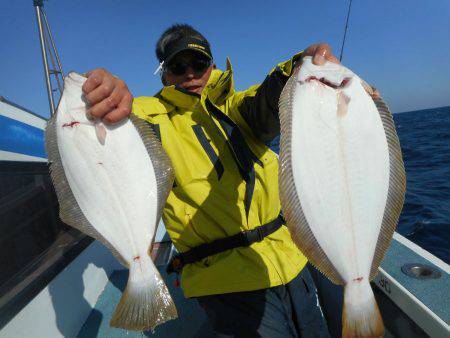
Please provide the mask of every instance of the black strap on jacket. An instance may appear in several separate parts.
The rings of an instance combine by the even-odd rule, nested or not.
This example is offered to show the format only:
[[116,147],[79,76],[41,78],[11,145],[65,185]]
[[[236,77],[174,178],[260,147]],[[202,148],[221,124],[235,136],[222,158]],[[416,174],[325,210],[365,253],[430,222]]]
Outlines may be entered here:
[[186,264],[190,264],[201,260],[207,257],[232,249],[239,247],[246,247],[256,242],[260,242],[267,236],[278,230],[285,222],[284,217],[280,214],[275,220],[251,230],[247,230],[228,237],[216,240],[210,243],[205,243],[193,248],[186,252],[177,254],[172,258],[167,267],[167,273],[169,274],[175,272],[179,273]]
[[[225,140],[236,162],[241,175],[246,183],[246,188],[244,200],[244,203],[246,215],[248,217],[249,212],[254,190],[256,176],[254,167],[254,163],[258,163],[263,168],[263,164],[259,158],[252,152],[238,126],[225,114],[208,99],[205,102],[208,112],[218,120],[226,135]],[[219,134],[223,136],[222,132],[213,121],[213,123],[218,130]]]

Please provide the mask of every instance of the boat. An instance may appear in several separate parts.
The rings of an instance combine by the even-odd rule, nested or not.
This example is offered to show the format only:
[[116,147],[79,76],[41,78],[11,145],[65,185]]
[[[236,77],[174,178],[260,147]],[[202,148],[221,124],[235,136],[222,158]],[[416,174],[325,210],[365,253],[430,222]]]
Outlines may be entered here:
[[[2,273],[0,279],[0,337],[127,337],[214,337],[214,333],[204,312],[194,299],[185,299],[180,288],[176,286],[176,275],[166,274],[166,266],[176,252],[161,220],[152,250],[152,256],[166,283],[178,309],[179,318],[158,326],[153,332],[132,332],[110,327],[109,320],[125,286],[128,273],[116,260],[102,244],[66,225],[59,219],[57,199],[51,183],[44,146],[45,118],[4,98],[0,98],[0,227],[2,235],[0,249],[0,265]],[[392,243],[372,285],[386,328],[385,337],[432,337],[441,338],[450,337],[450,266],[435,256],[396,232]],[[311,271],[317,285],[319,297],[332,337],[339,337],[342,305],[342,289],[332,284],[312,267],[308,267]],[[50,106],[54,112],[50,73],[43,52]],[[43,1],[35,1],[37,8]]]
[[[30,209],[34,200],[43,199],[50,217],[43,217],[26,213],[19,224],[2,222],[3,234],[8,225],[16,230],[18,224],[21,233],[33,232],[37,223],[41,231],[54,231],[55,227],[60,226],[59,234],[44,251],[34,256],[24,257],[29,259],[27,264],[2,285],[0,299],[1,326],[0,337],[63,337],[142,337],[141,333],[122,330],[110,327],[109,320],[125,286],[128,272],[122,268],[109,251],[98,242],[63,225],[58,219],[56,197],[53,191],[49,193],[44,190],[51,188],[47,165],[44,158],[30,160],[30,155],[19,152],[5,155],[4,146],[0,144],[1,183],[8,182],[11,192],[1,195],[0,204],[1,220],[10,219],[7,215],[24,208]],[[391,246],[372,285],[387,329],[386,337],[450,337],[448,296],[450,284],[450,266],[396,232]],[[165,267],[176,251],[165,230],[163,222],[160,222],[152,252],[152,256],[167,284],[178,308],[179,318],[157,327],[155,331],[143,333],[150,337],[214,337],[213,331],[203,311],[194,300],[184,298],[181,289],[175,286],[176,275],[166,275]],[[326,317],[334,316],[334,323],[340,322],[341,290],[313,271],[321,298],[326,300],[322,306]],[[0,105],[0,119],[11,113],[28,118],[28,123],[19,122],[29,126],[39,120],[43,131],[43,121],[32,114],[3,101]],[[18,253],[25,245],[32,246],[34,239],[8,235],[8,240],[15,241],[11,237],[17,238]],[[1,263],[9,265],[15,253],[8,251],[4,242],[2,257],[9,257]],[[33,184],[25,185],[19,177],[32,177]],[[10,126],[16,125],[20,119],[11,119]]]
[[[57,200],[51,184],[44,147],[44,131],[46,119],[2,97],[0,105],[0,225],[2,230],[1,261],[2,278],[0,289],[0,337],[107,337],[142,337],[141,333],[124,331],[109,326],[109,320],[125,286],[128,273],[100,243],[65,225],[59,220]],[[386,337],[450,337],[450,309],[448,297],[450,293],[450,266],[396,232],[391,246],[379,269],[379,273],[372,284],[387,331]],[[152,252],[152,256],[167,284],[179,311],[179,318],[157,327],[154,333],[146,332],[148,337],[214,337],[213,331],[203,311],[194,300],[184,298],[181,289],[175,286],[176,276],[165,273],[166,264],[176,252],[161,220],[158,228]],[[331,283],[310,267],[312,273],[315,278],[324,313],[328,320],[330,329],[338,334],[343,290]]]

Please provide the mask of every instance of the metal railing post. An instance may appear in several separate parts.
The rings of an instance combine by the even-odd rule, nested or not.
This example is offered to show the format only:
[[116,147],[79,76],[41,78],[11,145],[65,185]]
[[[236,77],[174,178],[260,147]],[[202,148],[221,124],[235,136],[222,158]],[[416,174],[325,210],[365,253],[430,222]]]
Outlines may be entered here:
[[41,12],[42,1],[34,1],[34,5],[36,13],[38,25],[40,41],[42,55],[46,81],[48,97],[49,101],[51,115],[55,115],[55,107],[54,103],[51,83],[50,79],[50,75],[46,50],[45,45],[44,35],[44,31],[42,23]]

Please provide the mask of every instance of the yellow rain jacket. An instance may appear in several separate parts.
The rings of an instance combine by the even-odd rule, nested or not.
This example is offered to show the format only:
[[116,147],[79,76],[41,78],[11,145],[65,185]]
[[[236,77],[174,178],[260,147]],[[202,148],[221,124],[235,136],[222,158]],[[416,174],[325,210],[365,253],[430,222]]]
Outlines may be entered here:
[[[263,83],[241,92],[234,91],[232,67],[227,59],[227,71],[214,70],[201,96],[187,92],[174,86],[166,86],[154,97],[140,97],[133,100],[133,113],[151,124],[170,159],[175,170],[175,182],[164,209],[163,218],[167,230],[177,250],[183,252],[202,244],[233,235],[244,230],[249,230],[274,220],[280,214],[280,203],[278,193],[278,156],[264,144],[279,134],[278,101],[281,90],[291,73],[294,61],[301,55],[297,54],[290,60],[279,64],[267,77]],[[199,262],[186,265],[182,270],[181,284],[186,297],[191,297],[261,289],[288,283],[302,270],[307,260],[294,244],[286,227],[282,226],[279,230],[251,246],[233,249],[207,258]]]

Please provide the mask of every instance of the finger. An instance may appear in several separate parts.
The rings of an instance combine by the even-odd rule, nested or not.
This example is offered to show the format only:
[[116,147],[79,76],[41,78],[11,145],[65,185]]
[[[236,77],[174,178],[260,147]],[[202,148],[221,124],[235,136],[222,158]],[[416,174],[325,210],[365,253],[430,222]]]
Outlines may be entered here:
[[329,56],[327,58],[328,61],[338,64],[340,64],[340,62],[333,54],[329,54]]
[[365,81],[361,79],[361,84],[364,89],[368,94],[372,95],[373,91],[371,86]]
[[130,92],[128,92],[128,93],[124,95],[122,99],[116,109],[104,116],[103,121],[104,121],[111,124],[116,123],[122,120],[130,115],[132,107],[132,102],[133,98]]
[[365,91],[371,96],[375,99],[376,98],[380,98],[380,94],[376,88],[370,85],[366,82],[363,80],[361,80],[361,83]]
[[380,99],[381,97],[380,93],[379,92],[376,88],[372,86],[371,88],[372,90],[372,95],[371,95],[373,99]]
[[312,56],[314,55],[316,50],[318,46],[318,44],[314,44],[310,46],[305,50],[304,55],[305,56]]
[[121,101],[123,95],[118,87],[115,87],[112,93],[99,102],[94,105],[88,110],[87,114],[95,118],[100,119],[112,111],[115,110]]
[[91,71],[90,71],[86,74],[87,78],[87,79],[84,84],[83,83],[82,89],[85,94],[89,93],[102,84],[103,80],[105,76],[105,71],[101,69],[96,69]]
[[321,44],[319,45],[318,45],[315,51],[313,58],[313,63],[317,65],[322,65],[326,62],[327,58],[331,53],[331,49],[329,45],[327,44]]
[[113,81],[110,79],[103,79],[103,80],[102,84],[98,86],[94,89],[85,95],[85,97],[90,104],[94,105],[102,101],[108,97],[112,94],[115,88]]

